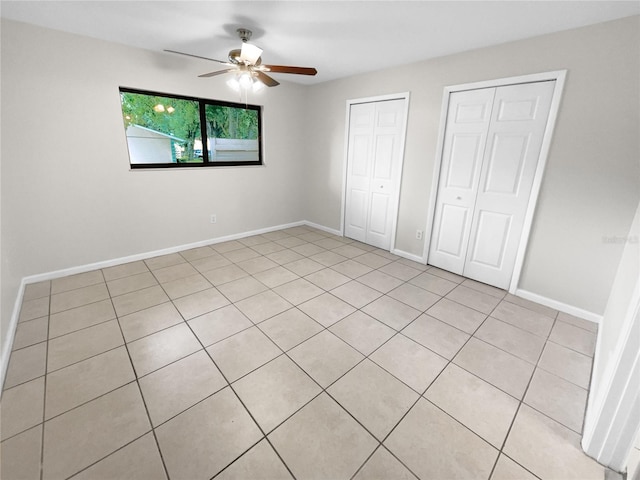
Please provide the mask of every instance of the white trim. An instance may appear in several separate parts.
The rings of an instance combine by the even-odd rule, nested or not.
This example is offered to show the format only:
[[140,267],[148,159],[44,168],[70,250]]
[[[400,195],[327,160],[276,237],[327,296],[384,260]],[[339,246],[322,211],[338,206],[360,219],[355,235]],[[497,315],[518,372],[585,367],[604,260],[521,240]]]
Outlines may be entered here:
[[544,134],[540,152],[525,216],[511,280],[509,287],[509,292],[512,293],[516,291],[519,284],[529,239],[535,211],[537,204],[552,138],[558,114],[561,99],[566,77],[566,70],[557,72],[556,81],[549,112],[548,119]]
[[344,235],[345,228],[344,224],[345,220],[346,198],[348,163],[349,130],[350,124],[350,110],[352,105],[368,103],[374,103],[392,100],[404,100],[404,124],[401,133],[399,174],[394,186],[395,190],[394,207],[392,211],[391,241],[389,251],[392,252],[395,248],[400,198],[400,190],[402,179],[404,165],[405,149],[408,124],[408,120],[410,97],[410,92],[407,92],[355,99],[350,99],[346,101],[345,138],[344,152],[341,208],[340,235]]
[[10,356],[15,335],[18,323],[21,306],[23,301],[26,284],[26,282],[23,278],[20,284],[7,331],[7,335],[2,346],[2,356],[0,359],[0,396],[4,383],[9,363]]
[[[450,95],[453,93],[462,91],[544,81],[556,81],[546,128],[543,136],[543,140],[522,229],[521,236],[509,287],[509,293],[517,295],[518,288],[534,214],[541,187],[553,133],[558,113],[566,76],[567,70],[553,71],[464,84],[445,87],[443,97],[437,147],[434,165],[429,207],[427,214],[427,225],[425,229],[425,241],[423,253],[424,262],[427,263],[435,213],[439,180],[444,143],[445,128]],[[589,312],[581,311],[591,316]]]
[[421,257],[417,255],[411,253],[396,249],[393,249],[390,253],[394,254],[403,258],[408,259],[414,261],[418,263],[425,264],[425,263]]
[[349,135],[350,117],[350,109],[351,105],[347,99],[346,104],[345,130],[343,152],[343,169],[341,193],[340,225],[340,232],[343,237],[345,230],[344,223],[345,225],[346,193],[348,166]]
[[292,223],[224,236],[215,238],[152,251],[84,265],[30,276],[23,278],[26,284],[55,279],[62,277],[91,271],[155,257],[200,247],[226,242],[260,234],[293,227],[306,225],[305,220]]
[[308,221],[303,221],[302,223],[306,226],[314,228],[334,235],[341,236],[343,236],[342,235],[341,231]]
[[496,79],[482,81],[445,87],[445,91],[452,92],[496,87],[520,84],[554,80],[562,75],[566,75],[567,69],[562,70],[558,70],[538,73],[521,75]]
[[[276,226],[239,233],[191,243],[166,248],[93,263],[29,276],[23,278],[21,288],[29,284],[55,279],[71,275],[79,274],[132,262],[183,251],[204,246],[207,246],[257,235],[299,226],[308,226],[314,228],[336,235],[341,236],[339,231],[328,227],[304,220]],[[14,307],[14,315],[19,312],[19,308],[22,302],[23,291],[20,291],[20,297]]]
[[406,91],[408,92],[403,92],[362,98],[354,99],[347,100],[347,105],[348,107],[355,104],[372,103],[391,100],[402,99],[406,98],[408,100],[410,92]]
[[521,289],[517,289],[514,294],[514,295],[554,309],[571,315],[580,318],[599,324],[602,322],[602,316],[568,304],[534,293]]
[[451,92],[447,90],[450,87],[445,87],[442,101],[436,152],[429,202],[429,206],[427,214],[427,222],[424,231],[424,240],[422,260],[425,265],[428,261],[428,257],[429,253],[434,221],[440,173],[444,148],[444,141],[448,111],[449,100]]
[[[640,380],[640,352],[637,347],[640,330],[640,281],[638,281],[625,318],[625,323],[607,368],[602,375],[594,371],[591,382],[583,436],[581,444],[586,453],[601,463],[618,472],[624,472],[629,452],[632,447],[640,425]],[[599,348],[602,344],[599,331],[595,361],[597,367],[602,353]],[[596,378],[603,378],[603,385],[595,389],[593,383]]]

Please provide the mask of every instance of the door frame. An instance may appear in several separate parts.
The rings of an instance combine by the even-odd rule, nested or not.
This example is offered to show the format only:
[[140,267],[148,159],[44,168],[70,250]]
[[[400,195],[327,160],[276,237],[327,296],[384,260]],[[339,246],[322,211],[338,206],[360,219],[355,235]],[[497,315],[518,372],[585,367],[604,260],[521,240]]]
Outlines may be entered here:
[[396,234],[399,206],[400,194],[400,188],[402,180],[408,119],[410,92],[406,92],[354,99],[347,99],[346,104],[345,135],[343,158],[343,168],[341,210],[340,235],[344,236],[345,229],[346,209],[346,196],[348,165],[349,136],[350,124],[350,114],[352,105],[367,103],[374,103],[392,100],[404,100],[404,122],[401,134],[400,155],[400,170],[395,186],[395,195],[393,200],[395,204],[391,212],[392,218],[390,252],[395,249]]
[[444,88],[436,152],[425,232],[422,261],[426,264],[428,260],[435,213],[444,143],[444,139],[450,96],[455,92],[545,81],[556,81],[551,102],[547,124],[544,133],[540,152],[525,216],[514,266],[508,290],[510,294],[515,294],[519,283],[537,202],[539,195],[546,164],[566,78],[567,70],[545,72],[450,86]]

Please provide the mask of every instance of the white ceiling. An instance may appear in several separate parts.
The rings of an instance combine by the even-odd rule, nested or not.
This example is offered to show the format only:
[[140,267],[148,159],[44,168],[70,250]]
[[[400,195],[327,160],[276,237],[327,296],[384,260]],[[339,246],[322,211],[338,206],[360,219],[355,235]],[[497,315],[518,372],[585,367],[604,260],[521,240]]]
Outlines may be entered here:
[[[308,0],[288,1],[47,1],[1,0],[0,15],[6,18],[156,51],[170,49],[225,60],[230,49],[239,48],[240,42],[235,33],[236,28],[245,27],[254,31],[252,42],[264,49],[263,63],[317,67],[319,74],[315,77],[274,74],[277,79],[311,84],[487,46],[602,22],[640,13],[640,2],[634,1],[317,1]],[[203,73],[224,67],[212,62],[203,61]]]

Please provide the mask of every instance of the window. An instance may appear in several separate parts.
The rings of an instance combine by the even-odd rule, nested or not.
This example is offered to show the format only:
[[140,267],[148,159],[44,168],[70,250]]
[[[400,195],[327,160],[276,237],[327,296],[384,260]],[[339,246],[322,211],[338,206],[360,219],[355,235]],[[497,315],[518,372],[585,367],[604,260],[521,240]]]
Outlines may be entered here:
[[249,165],[262,165],[261,130],[261,107],[253,105],[246,105],[220,101],[120,88],[121,103],[131,168],[199,167]]

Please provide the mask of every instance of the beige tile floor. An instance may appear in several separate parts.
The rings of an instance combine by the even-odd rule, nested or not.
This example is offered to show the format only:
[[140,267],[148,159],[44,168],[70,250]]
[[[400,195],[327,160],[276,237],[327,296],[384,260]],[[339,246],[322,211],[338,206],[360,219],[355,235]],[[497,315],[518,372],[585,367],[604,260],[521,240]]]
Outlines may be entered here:
[[604,469],[582,453],[579,446],[595,341],[595,325],[509,295],[505,292],[347,239],[305,227],[297,227],[31,285],[26,290],[1,402],[1,478],[170,479],[410,479],[603,479]]

